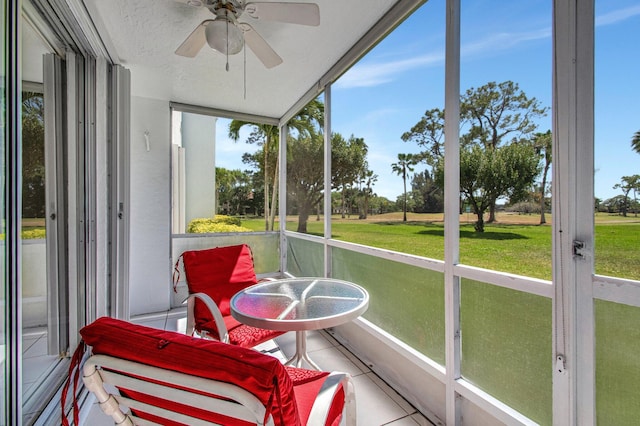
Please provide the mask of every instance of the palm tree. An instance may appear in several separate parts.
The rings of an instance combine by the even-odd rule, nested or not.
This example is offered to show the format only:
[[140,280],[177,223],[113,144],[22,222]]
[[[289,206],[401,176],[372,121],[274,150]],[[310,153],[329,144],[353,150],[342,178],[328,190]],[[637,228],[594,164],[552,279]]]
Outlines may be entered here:
[[253,126],[255,132],[257,136],[256,138],[262,140],[261,142],[263,151],[264,191],[264,204],[265,226],[265,230],[269,231],[269,178],[268,157],[268,153],[273,140],[278,138],[278,127],[274,125],[260,124],[238,120],[232,120],[229,125],[229,136],[233,141],[238,141],[240,137],[240,129],[245,126]]
[[364,184],[364,188],[361,191],[363,195],[363,210],[360,215],[360,218],[367,219],[368,212],[369,206],[369,199],[373,194],[372,186],[376,183],[378,179],[378,175],[371,170],[370,171],[366,165],[365,169],[362,175],[362,183]]
[[407,220],[407,196],[406,183],[407,171],[414,171],[413,167],[416,163],[416,159],[412,153],[407,154],[399,153],[398,156],[398,162],[391,164],[393,171],[397,174],[402,176],[403,180],[404,189],[403,196],[404,200],[403,205],[403,221],[406,222]]
[[638,153],[640,154],[640,130],[636,132],[632,138],[631,143],[632,149]]
[[[229,136],[233,141],[238,141],[240,137],[240,129],[245,126],[252,126],[256,135],[247,142],[257,142],[262,144],[263,154],[265,230],[273,230],[274,226],[278,186],[279,164],[279,155],[276,154],[276,162],[272,179],[272,174],[269,168],[269,158],[268,154],[272,149],[272,143],[279,144],[279,131],[276,125],[260,124],[239,120],[232,120],[229,126]],[[314,99],[308,104],[295,116],[288,123],[289,129],[295,129],[301,134],[311,135],[324,126],[324,105],[319,99]],[[269,183],[273,178],[273,190],[271,204],[269,201]],[[276,148],[275,152],[279,152]]]

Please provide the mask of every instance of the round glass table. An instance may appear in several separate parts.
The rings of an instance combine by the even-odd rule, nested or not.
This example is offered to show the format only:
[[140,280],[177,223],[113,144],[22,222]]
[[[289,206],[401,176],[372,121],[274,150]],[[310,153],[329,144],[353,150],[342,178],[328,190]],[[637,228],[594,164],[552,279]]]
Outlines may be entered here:
[[306,348],[306,331],[331,327],[343,324],[356,318],[366,311],[370,297],[365,289],[351,282],[329,278],[305,277],[281,279],[262,282],[247,288],[234,295],[230,302],[231,314],[236,320],[248,325],[271,330],[296,332],[296,354],[285,363],[301,367],[303,360],[316,369],[320,369],[308,356]]

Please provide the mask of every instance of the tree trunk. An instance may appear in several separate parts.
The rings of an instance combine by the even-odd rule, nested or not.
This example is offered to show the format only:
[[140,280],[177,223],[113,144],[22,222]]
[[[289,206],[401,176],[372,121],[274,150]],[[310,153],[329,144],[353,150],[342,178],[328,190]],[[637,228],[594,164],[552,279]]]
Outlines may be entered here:
[[492,201],[489,208],[489,217],[487,221],[487,223],[492,223],[496,222],[496,208],[495,201]]
[[[540,225],[541,225],[546,223],[545,210],[546,206],[545,199],[545,192],[543,188],[540,193],[541,197],[540,206],[541,212],[540,221]],[[545,179],[543,179],[543,187],[544,189]]]
[[407,220],[407,201],[406,182],[406,175],[407,174],[403,173],[403,182],[404,194],[403,213],[403,222],[406,222]]
[[368,204],[369,199],[368,195],[365,195],[364,202],[364,210],[362,215],[362,219],[367,219],[368,211]]
[[543,174],[542,185],[540,193],[541,197],[540,205],[541,211],[540,223],[541,225],[546,223],[545,212],[546,203],[545,202],[545,192],[547,176],[550,163],[547,162],[544,169]]
[[309,214],[309,212],[306,206],[302,207],[299,211],[297,232],[302,233],[307,233],[307,225]]
[[475,231],[478,232],[484,232],[484,224],[483,213],[481,212],[477,212],[477,221],[475,225],[474,226]]

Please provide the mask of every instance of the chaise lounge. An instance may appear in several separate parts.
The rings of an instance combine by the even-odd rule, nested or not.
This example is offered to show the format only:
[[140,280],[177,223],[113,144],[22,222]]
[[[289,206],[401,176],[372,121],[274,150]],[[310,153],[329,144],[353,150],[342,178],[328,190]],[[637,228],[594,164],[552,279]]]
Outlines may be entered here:
[[[355,426],[355,394],[350,376],[345,373],[320,372],[284,366],[275,358],[250,349],[133,324],[104,316],[81,330],[83,340],[74,357],[78,364],[85,349],[91,352],[82,369],[84,383],[95,395],[103,411],[112,416],[116,424],[131,425],[135,424],[194,425],[222,424],[227,425],[327,425],[336,426],[340,424]],[[78,371],[70,376],[70,382],[77,381]],[[73,416],[78,424],[76,409]]]

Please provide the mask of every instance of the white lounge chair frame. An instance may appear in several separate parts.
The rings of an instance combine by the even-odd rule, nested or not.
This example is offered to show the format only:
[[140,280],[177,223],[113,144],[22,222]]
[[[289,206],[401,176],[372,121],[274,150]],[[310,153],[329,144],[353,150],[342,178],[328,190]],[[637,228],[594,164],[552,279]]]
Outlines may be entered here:
[[[117,386],[151,395],[182,404],[201,408],[206,407],[207,410],[260,425],[273,425],[273,420],[270,415],[267,424],[263,423],[265,415],[265,407],[253,394],[235,385],[210,379],[202,378],[105,355],[93,355],[85,363],[83,369],[83,381],[90,391],[94,393],[103,411],[114,419],[115,424],[127,426],[140,425],[144,426],[157,424],[129,415],[129,409],[137,409],[160,417],[195,426],[213,424],[186,415],[121,396],[115,388]],[[345,394],[345,425],[356,426],[355,392],[351,378],[348,374],[335,372],[327,376],[313,405],[307,425],[324,425],[333,400],[342,384]],[[230,399],[226,400],[196,393],[204,392]],[[196,392],[175,388],[176,386],[186,389],[192,389]],[[155,383],[144,380],[144,378],[159,382]],[[128,375],[134,375],[142,379],[133,378]]]
[[[196,333],[195,326],[195,315],[194,313],[195,299],[199,299],[206,305],[214,319],[220,337],[220,341],[224,343],[229,343],[229,335],[221,312],[216,304],[211,297],[204,293],[194,293],[189,295],[187,299],[183,303],[187,303],[187,317],[186,334],[191,336]],[[197,334],[201,337],[206,338],[211,338],[207,332],[203,330]]]

